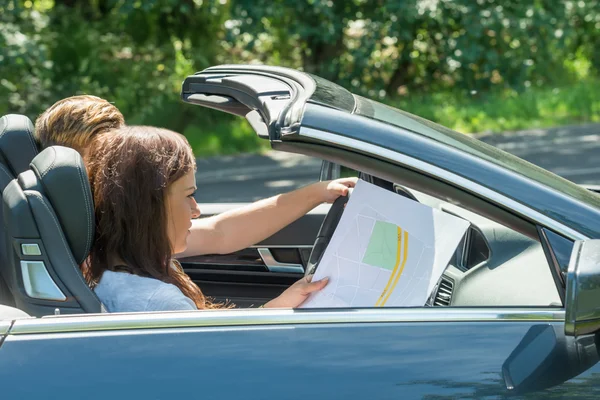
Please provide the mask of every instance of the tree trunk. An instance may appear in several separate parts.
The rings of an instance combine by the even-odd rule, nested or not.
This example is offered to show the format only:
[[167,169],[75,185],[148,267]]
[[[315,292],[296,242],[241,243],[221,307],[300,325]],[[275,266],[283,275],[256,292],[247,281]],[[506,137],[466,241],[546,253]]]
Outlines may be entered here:
[[408,81],[410,73],[410,67],[412,66],[412,62],[408,59],[404,58],[399,63],[397,67],[389,81],[386,87],[386,94],[393,95],[397,93],[398,88],[409,83]]
[[305,53],[303,57],[303,67],[306,72],[313,73],[329,80],[336,81],[339,76],[339,62],[336,62],[345,50],[343,39],[343,32],[338,37],[335,43],[326,43],[321,41],[320,38],[314,37],[307,40],[307,48],[312,50],[310,55]]

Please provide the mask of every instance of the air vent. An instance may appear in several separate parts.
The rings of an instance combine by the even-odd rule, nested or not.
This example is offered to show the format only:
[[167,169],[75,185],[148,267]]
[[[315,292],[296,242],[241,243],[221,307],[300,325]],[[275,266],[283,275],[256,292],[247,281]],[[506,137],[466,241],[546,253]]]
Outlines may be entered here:
[[451,302],[452,297],[453,285],[453,281],[445,277],[442,277],[436,295],[434,299],[434,306],[449,306]]

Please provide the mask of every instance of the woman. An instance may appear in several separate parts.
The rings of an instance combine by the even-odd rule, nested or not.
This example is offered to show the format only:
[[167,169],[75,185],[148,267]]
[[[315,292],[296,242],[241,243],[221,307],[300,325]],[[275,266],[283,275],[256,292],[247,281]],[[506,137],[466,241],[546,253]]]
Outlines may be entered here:
[[[92,249],[89,266],[84,267],[84,276],[107,309],[112,312],[187,310],[221,307],[210,303],[171,255],[185,251],[193,220],[201,215],[195,199],[195,159],[187,141],[182,135],[163,129],[138,126],[117,129],[96,142],[88,158],[88,171],[94,200],[96,219],[96,239]],[[299,280],[277,298],[266,303],[263,307],[298,307],[312,292],[322,289],[327,283],[326,279],[311,283],[310,277]],[[345,193],[354,182],[341,183],[335,181],[317,183],[315,188],[327,192],[326,198],[334,198]]]

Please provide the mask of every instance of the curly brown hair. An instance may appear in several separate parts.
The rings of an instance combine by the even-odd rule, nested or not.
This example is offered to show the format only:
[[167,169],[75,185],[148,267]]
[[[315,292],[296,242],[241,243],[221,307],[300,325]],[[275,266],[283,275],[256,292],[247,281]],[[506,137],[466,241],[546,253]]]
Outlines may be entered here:
[[[89,263],[82,267],[87,282],[92,288],[97,284],[105,270],[125,269],[129,272],[141,276],[151,277],[176,286],[201,309],[218,307],[207,300],[199,288],[182,269],[178,262],[172,259],[172,251],[167,232],[168,218],[167,214],[166,197],[169,186],[190,171],[196,168],[195,159],[190,146],[185,137],[169,130],[144,126],[129,126],[108,132],[92,144],[87,166],[93,196],[96,219],[96,235]],[[121,260],[125,265],[114,265],[115,260]]]
[[106,100],[99,97],[88,95],[79,95],[66,98],[56,102],[39,116],[35,123],[35,135],[42,148],[54,145],[58,145],[70,147],[85,155],[88,147],[97,136],[110,130],[124,126],[124,118],[120,111],[112,104]]

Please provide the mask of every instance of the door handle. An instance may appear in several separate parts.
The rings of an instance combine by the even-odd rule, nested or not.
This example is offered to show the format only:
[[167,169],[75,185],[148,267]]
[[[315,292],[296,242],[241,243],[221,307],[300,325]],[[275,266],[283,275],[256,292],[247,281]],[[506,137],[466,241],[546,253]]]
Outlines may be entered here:
[[296,273],[304,274],[304,269],[303,265],[299,264],[289,263],[283,263],[276,261],[271,252],[268,248],[256,248],[267,269],[271,272]]

